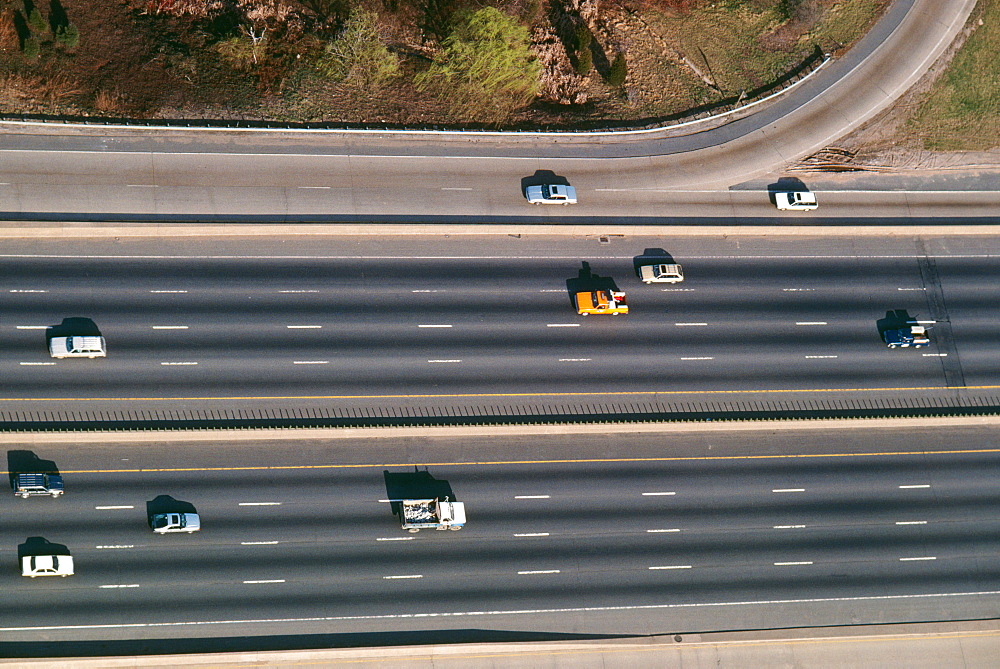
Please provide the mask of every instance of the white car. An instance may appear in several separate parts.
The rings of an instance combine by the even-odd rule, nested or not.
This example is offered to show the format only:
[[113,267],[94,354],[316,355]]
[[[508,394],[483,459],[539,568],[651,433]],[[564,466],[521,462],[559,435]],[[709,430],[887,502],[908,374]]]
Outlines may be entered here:
[[59,359],[70,357],[84,357],[89,358],[106,357],[106,348],[104,336],[68,336],[66,337],[52,337],[49,342],[49,348],[51,357]]
[[151,523],[154,533],[176,533],[180,532],[191,533],[200,530],[200,518],[198,514],[194,513],[163,513],[153,515],[151,519]]
[[65,577],[74,574],[73,558],[69,555],[32,555],[22,557],[22,575],[32,578],[40,576],[56,576]]
[[656,282],[669,283],[678,283],[684,281],[683,270],[681,264],[653,264],[640,266],[640,277],[643,283],[648,284]]
[[816,198],[812,192],[804,191],[799,191],[795,192],[775,192],[775,199],[778,210],[806,211],[815,210],[818,206]]
[[526,197],[528,202],[536,205],[541,204],[557,204],[568,205],[577,203],[577,198],[575,188],[567,185],[545,184],[546,185],[530,186],[526,187]]

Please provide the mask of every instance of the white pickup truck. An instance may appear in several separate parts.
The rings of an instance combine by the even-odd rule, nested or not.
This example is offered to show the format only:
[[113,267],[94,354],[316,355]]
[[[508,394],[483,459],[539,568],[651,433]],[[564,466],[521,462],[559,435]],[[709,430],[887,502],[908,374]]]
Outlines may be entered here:
[[678,283],[684,280],[683,270],[681,264],[673,264],[660,263],[640,266],[640,277],[644,284],[657,283]]
[[201,528],[199,515],[195,513],[160,513],[152,516],[151,521],[151,525],[154,532],[159,534],[170,533],[192,533],[200,530]]
[[89,358],[106,357],[106,346],[104,336],[67,336],[65,337],[52,337],[49,342],[49,348],[51,357],[58,359],[70,357],[84,357]]

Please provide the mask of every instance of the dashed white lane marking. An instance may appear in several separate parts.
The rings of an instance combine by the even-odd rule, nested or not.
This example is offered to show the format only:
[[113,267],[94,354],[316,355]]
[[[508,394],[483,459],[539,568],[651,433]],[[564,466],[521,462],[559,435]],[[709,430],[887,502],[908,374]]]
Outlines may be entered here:
[[900,485],[899,488],[902,489],[917,489],[930,488],[930,484],[913,484],[911,485]]
[[898,521],[894,524],[899,525],[926,525],[928,521]]
[[819,326],[828,325],[828,322],[822,322],[817,321],[813,322],[796,322],[795,324],[798,326]]
[[670,529],[649,529],[645,531],[648,533],[675,533],[680,532],[680,528],[672,528]]
[[661,291],[664,292],[694,292],[696,289],[688,288],[662,288]]
[[240,543],[242,545],[276,545],[280,543],[279,541],[245,541]]
[[420,324],[416,327],[421,328],[451,328],[454,326],[450,324]]
[[562,293],[567,291],[560,289],[559,289],[542,289],[538,292],[543,293]]
[[47,293],[50,291],[46,290],[22,289],[11,289],[7,291],[10,293]]
[[282,504],[281,502],[241,502],[238,506],[278,506]]
[[161,362],[160,364],[163,366],[194,366],[200,364],[195,361],[175,361],[173,362]]
[[134,545],[98,545],[94,547],[97,549],[129,549],[134,548]]
[[836,355],[808,355],[804,357],[807,359],[835,359],[839,357]]
[[407,536],[405,537],[382,537],[376,538],[376,541],[408,541],[416,538],[411,536]]
[[517,571],[518,575],[525,575],[548,574],[556,574],[561,573],[560,570],[528,570],[524,571]]
[[23,330],[37,330],[46,329],[50,326],[40,325],[28,325],[24,326],[16,326],[16,329]]
[[411,579],[416,579],[423,578],[423,574],[413,574],[411,575],[397,575],[383,576],[383,579],[388,580]]
[[775,562],[774,565],[777,566],[787,566],[806,565],[810,565],[815,564],[811,561],[790,561],[788,562]]
[[264,580],[244,580],[243,583],[246,584],[263,584],[282,583],[286,583],[285,579],[268,579]]
[[781,525],[773,526],[773,529],[801,529],[807,526],[803,524],[798,525]]
[[151,290],[148,292],[155,294],[185,294],[189,292],[186,290]]
[[666,565],[664,566],[652,566],[647,568],[650,570],[662,570],[685,569],[690,569],[693,567],[690,565]]
[[107,585],[101,585],[97,587],[104,589],[109,589],[132,588],[136,588],[140,587],[139,584],[111,584]]
[[189,326],[173,326],[159,325],[151,326],[151,329],[158,330],[185,330],[189,329]]
[[682,327],[705,326],[709,324],[706,322],[677,322],[674,326]]
[[914,288],[912,287],[910,288],[898,287],[897,290],[900,291],[924,291],[927,289],[923,287]]
[[417,290],[413,290],[410,292],[415,293],[434,293],[443,292],[443,291],[435,289],[421,289]]
[[659,491],[655,492],[643,492],[641,496],[671,496],[676,495],[676,491]]
[[136,508],[132,505],[107,505],[103,506],[95,506],[95,510],[109,510],[128,509],[132,509]]
[[924,357],[946,357],[949,355],[946,353],[925,353],[921,355]]
[[592,361],[592,358],[564,358],[557,361],[564,362],[577,362]]
[[460,359],[431,359],[426,362],[431,363],[460,363],[463,361]]
[[899,561],[932,561],[938,559],[933,556],[924,556],[922,557],[909,557],[899,558]]
[[126,187],[135,188],[156,188],[160,186],[157,184],[126,184]]
[[306,289],[302,289],[300,290],[279,290],[278,292],[281,294],[295,294],[314,293],[318,293],[318,290]]
[[772,489],[772,493],[780,493],[799,492],[803,492],[806,490],[803,488],[787,488],[783,489]]
[[26,366],[47,366],[56,365],[56,362],[19,362],[19,365]]
[[697,360],[714,360],[714,357],[703,356],[701,357],[682,357],[679,359],[684,360],[692,361]]
[[291,329],[322,329],[323,326],[319,325],[287,325],[286,328]]
[[302,189],[330,189],[333,187],[329,186],[300,186],[297,188]]
[[782,291],[785,292],[813,292],[817,289],[805,288],[783,288]]
[[470,187],[442,187],[441,190],[446,191],[471,191],[474,190]]
[[550,536],[550,533],[544,532],[546,533],[517,533],[512,536],[516,537],[545,537]]
[[554,328],[559,327],[580,327],[581,324],[577,323],[570,323],[566,324],[547,324],[546,327]]
[[293,364],[302,365],[310,365],[325,364],[329,364],[329,361],[323,360],[314,360],[312,361],[293,361]]
[[519,496],[515,496],[514,499],[549,499],[551,495],[521,495]]

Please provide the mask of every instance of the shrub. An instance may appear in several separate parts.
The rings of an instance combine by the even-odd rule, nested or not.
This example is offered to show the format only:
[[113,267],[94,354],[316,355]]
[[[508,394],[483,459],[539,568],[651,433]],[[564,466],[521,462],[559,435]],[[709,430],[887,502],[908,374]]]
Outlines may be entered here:
[[43,34],[48,32],[49,28],[48,22],[44,18],[41,13],[37,8],[33,8],[28,16],[27,22],[32,31],[37,34]]
[[379,33],[378,14],[358,8],[347,19],[343,33],[336,39],[327,44],[324,55],[317,61],[316,65],[320,72],[338,81],[345,81],[366,89],[378,89],[399,72],[399,58],[386,47]]
[[40,44],[38,38],[31,36],[23,41],[22,51],[25,57],[29,59],[34,59],[38,57],[40,53]]
[[428,69],[418,74],[414,82],[420,90],[432,92],[450,101],[453,114],[460,118],[494,124],[499,123],[509,118],[513,111],[531,101],[538,90],[541,65],[530,52],[528,29],[495,8],[486,7],[478,10],[461,12],[454,30],[444,41],[442,50]]
[[74,48],[78,45],[80,36],[79,31],[75,24],[69,23],[68,25],[59,27],[56,32],[55,35],[56,40],[68,48]]
[[590,72],[593,66],[593,58],[591,50],[591,46],[593,38],[590,30],[586,25],[581,24],[576,31],[574,49],[576,52],[576,73],[582,76]]
[[626,80],[627,74],[627,65],[624,53],[618,52],[609,69],[606,81],[608,85],[615,88],[619,88],[623,86]]

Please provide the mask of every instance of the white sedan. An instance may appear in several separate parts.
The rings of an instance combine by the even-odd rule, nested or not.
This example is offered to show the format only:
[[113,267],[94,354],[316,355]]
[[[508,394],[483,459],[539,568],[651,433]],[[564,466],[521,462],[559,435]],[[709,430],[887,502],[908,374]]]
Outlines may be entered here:
[[68,555],[32,555],[22,557],[22,575],[32,578],[40,576],[56,576],[65,577],[74,574],[73,558]]
[[816,198],[813,193],[806,191],[800,191],[796,192],[775,192],[775,199],[778,210],[807,211],[815,210],[818,206]]
[[530,186],[526,187],[526,197],[528,202],[536,205],[541,204],[557,204],[568,205],[577,203],[576,189],[572,186],[567,185],[545,184],[546,185]]

